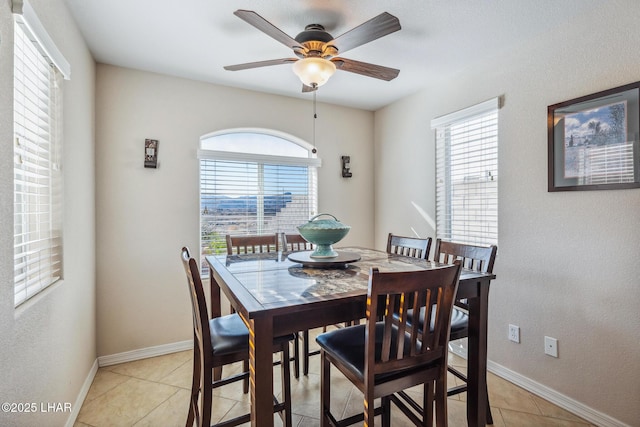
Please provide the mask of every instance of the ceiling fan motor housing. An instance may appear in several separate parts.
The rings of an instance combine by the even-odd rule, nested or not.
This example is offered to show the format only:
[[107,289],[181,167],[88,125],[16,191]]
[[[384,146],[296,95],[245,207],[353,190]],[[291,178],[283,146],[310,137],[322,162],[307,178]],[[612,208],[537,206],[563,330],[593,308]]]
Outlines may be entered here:
[[324,27],[319,24],[310,24],[305,27],[305,31],[298,34],[295,38],[296,41],[303,45],[307,51],[294,47],[294,51],[297,56],[301,58],[310,57],[320,57],[328,59],[338,54],[338,50],[335,46],[326,44],[334,39],[332,35],[325,31]]

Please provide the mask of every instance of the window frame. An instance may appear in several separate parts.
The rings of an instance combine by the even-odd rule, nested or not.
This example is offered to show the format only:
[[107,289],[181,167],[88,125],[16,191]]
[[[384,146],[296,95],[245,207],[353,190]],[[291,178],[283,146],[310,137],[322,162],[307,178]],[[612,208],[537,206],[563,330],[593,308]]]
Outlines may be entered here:
[[63,241],[62,216],[63,212],[62,139],[62,79],[70,79],[70,66],[51,39],[27,0],[14,1],[12,7],[14,19],[13,66],[14,96],[13,116],[14,148],[14,217],[14,308],[24,303],[63,278]]
[[[453,240],[459,243],[479,245],[497,245],[498,237],[498,174],[499,118],[500,98],[497,97],[461,110],[433,119],[430,127],[435,130],[436,148],[436,236],[444,240]],[[469,155],[468,150],[452,153],[452,140],[459,144],[475,144],[478,155]],[[472,222],[481,229],[464,226],[456,227],[454,222],[457,215],[476,217]],[[469,188],[463,206],[453,202],[454,189]],[[454,167],[459,169],[466,168],[472,169],[482,166],[481,174],[475,171],[473,175],[460,175],[453,171]],[[456,128],[467,129],[454,136]],[[462,178],[454,184],[452,176]]]
[[[200,232],[199,245],[201,258],[204,262],[204,256],[210,255],[204,253],[203,232],[202,193],[203,185],[203,161],[213,161],[256,164],[259,172],[265,174],[265,165],[278,166],[300,166],[308,169],[307,181],[309,202],[307,216],[300,223],[312,216],[317,210],[318,202],[317,169],[321,166],[322,162],[313,151],[313,145],[297,137],[275,130],[259,128],[236,128],[211,133],[204,135],[200,138],[200,147],[197,152],[199,163],[199,215]],[[283,141],[303,148],[307,152],[307,157],[299,157],[282,155],[260,154],[236,151],[207,149],[203,148],[203,141],[220,136],[230,134],[242,134],[263,135],[269,138],[275,137]],[[206,263],[202,262],[201,268],[203,275],[207,275]],[[260,193],[257,199],[261,199],[267,193]],[[291,230],[278,230],[283,231],[291,232]]]

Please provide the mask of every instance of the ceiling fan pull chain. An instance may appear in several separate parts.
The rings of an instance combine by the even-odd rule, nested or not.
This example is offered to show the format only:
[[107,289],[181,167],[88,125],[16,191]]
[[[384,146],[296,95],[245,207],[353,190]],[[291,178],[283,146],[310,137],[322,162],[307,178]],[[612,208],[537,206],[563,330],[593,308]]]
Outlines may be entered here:
[[316,121],[317,117],[316,108],[316,97],[317,89],[313,91],[313,142],[313,146],[312,153],[317,153],[316,144]]

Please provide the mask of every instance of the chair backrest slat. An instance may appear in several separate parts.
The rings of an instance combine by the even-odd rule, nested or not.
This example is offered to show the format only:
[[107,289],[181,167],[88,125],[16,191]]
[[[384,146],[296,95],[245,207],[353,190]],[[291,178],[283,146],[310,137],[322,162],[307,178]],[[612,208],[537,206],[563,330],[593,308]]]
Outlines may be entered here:
[[[430,270],[403,272],[381,273],[375,268],[370,271],[367,304],[367,324],[365,370],[371,375],[420,365],[436,359],[446,354],[452,308],[458,284],[461,267],[461,263],[457,260],[453,265]],[[432,310],[436,310],[432,330],[428,324],[418,331],[417,321],[407,325],[407,309],[412,308],[416,313],[424,305],[430,317]],[[375,344],[376,328],[383,328],[381,348],[377,360]],[[383,320],[377,323],[378,318]]]
[[[393,319],[385,315],[384,319],[385,325],[382,346],[381,358],[384,362],[388,361],[391,351],[391,341],[392,337],[391,333],[391,329],[393,325]],[[385,300],[384,311],[386,312],[392,308],[395,304],[395,295],[389,295]]]
[[422,259],[428,259],[432,238],[420,238],[400,236],[389,233],[388,238],[386,251],[391,254],[395,254]]
[[313,249],[313,245],[309,242],[304,239],[300,234],[290,234],[282,233],[282,246],[284,251],[302,251],[309,250]]
[[[410,330],[412,343],[415,339],[416,340],[424,341],[425,337],[423,330],[419,328],[418,322],[412,322]],[[421,308],[425,302],[425,293],[421,291],[413,301],[411,308],[412,312],[417,312]],[[404,316],[408,315],[405,312]],[[410,355],[415,355],[415,352]]]
[[434,254],[434,261],[448,263],[452,263],[457,259],[461,260],[464,268],[485,273],[492,273],[495,261],[497,250],[497,246],[493,245],[489,246],[481,246],[458,243],[437,239]]
[[226,234],[227,251],[227,255],[270,252],[278,252],[279,250],[278,233],[262,235],[252,235],[234,236]]

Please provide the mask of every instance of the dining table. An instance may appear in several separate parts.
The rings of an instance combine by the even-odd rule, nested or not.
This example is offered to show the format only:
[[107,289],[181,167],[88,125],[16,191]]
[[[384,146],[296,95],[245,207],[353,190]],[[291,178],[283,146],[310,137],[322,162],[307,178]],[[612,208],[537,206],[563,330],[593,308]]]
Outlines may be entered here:
[[[382,272],[409,271],[438,268],[442,263],[397,255],[362,247],[336,248],[339,254],[348,254],[344,261],[319,263],[300,261],[300,253],[276,252],[223,255],[210,255],[205,257],[209,270],[212,317],[218,316],[222,291],[249,329],[249,354],[251,417],[251,426],[273,427],[273,370],[272,344],[275,337],[324,326],[359,320],[366,317],[366,298],[370,269],[376,267]],[[469,426],[486,426],[487,394],[487,330],[489,285],[495,275],[466,270],[461,273],[456,299],[467,299],[469,322],[467,369],[467,420]]]

